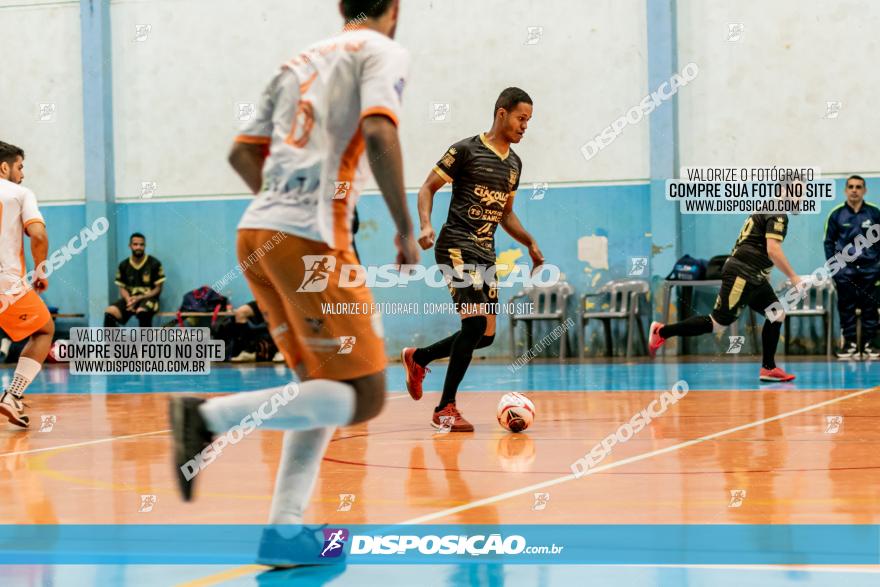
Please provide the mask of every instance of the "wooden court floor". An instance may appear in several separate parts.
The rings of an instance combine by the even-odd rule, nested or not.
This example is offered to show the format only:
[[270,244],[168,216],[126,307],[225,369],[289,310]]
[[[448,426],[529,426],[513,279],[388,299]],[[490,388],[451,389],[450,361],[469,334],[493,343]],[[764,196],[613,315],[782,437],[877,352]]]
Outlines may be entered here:
[[[489,368],[476,365],[458,406],[475,425],[477,432],[438,434],[428,425],[434,392],[416,404],[394,384],[385,411],[373,422],[339,430],[330,444],[306,521],[335,524],[420,522],[528,524],[657,523],[807,523],[880,524],[880,390],[860,384],[878,374],[874,367],[855,380],[845,374],[810,383],[786,388],[723,389],[724,377],[704,366],[687,366],[690,391],[678,404],[612,453],[591,474],[574,480],[570,465],[676,381],[654,371],[654,391],[619,389],[585,373],[579,390],[564,376],[535,377],[527,391],[537,406],[538,420],[525,434],[506,434],[495,421],[495,406],[503,391]],[[28,396],[33,425],[28,432],[0,425],[0,524],[265,523],[279,455],[280,431],[257,431],[223,452],[198,478],[197,501],[184,504],[175,492],[165,406],[172,391],[158,391],[153,381],[147,393],[132,392],[87,394],[70,378],[56,388],[47,383]],[[632,382],[628,365],[613,365],[621,374],[610,379]]]

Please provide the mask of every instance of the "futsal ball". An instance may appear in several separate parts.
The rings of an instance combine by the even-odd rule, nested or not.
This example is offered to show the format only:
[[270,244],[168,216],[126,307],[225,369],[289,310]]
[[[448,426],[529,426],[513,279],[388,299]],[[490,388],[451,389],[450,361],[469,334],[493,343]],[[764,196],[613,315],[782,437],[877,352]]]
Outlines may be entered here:
[[514,433],[523,431],[531,425],[534,419],[535,413],[535,407],[531,400],[522,394],[517,392],[512,392],[504,395],[499,402],[497,409],[497,418],[500,425],[504,428]]
[[57,339],[50,348],[49,352],[47,356],[47,362],[54,363],[61,362],[58,358],[59,354],[58,347],[64,345],[69,345],[69,340],[63,339]]

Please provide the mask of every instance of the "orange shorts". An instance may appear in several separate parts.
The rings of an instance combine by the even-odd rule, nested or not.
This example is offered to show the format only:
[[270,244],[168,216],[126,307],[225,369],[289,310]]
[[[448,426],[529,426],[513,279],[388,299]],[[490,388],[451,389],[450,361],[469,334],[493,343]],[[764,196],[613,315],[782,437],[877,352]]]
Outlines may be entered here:
[[45,325],[51,318],[48,308],[39,296],[33,289],[29,289],[24,295],[0,313],[0,328],[7,333],[12,340],[17,342],[26,338]]
[[341,268],[345,265],[360,265],[353,252],[332,250],[324,243],[266,229],[243,229],[238,232],[237,251],[241,267],[260,309],[266,318],[273,338],[289,366],[308,379],[320,378],[345,381],[384,371],[386,363],[380,315],[373,311],[373,298],[365,286],[339,288]]

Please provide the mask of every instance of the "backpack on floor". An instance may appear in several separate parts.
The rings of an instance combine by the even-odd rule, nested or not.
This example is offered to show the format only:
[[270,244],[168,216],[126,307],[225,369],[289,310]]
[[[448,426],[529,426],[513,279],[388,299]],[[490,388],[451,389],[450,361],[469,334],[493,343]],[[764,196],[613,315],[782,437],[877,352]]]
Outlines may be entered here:
[[[231,306],[229,298],[217,292],[210,287],[206,285],[184,294],[182,302],[177,314],[177,325],[184,328],[184,319],[181,313],[188,312],[208,312],[213,313],[209,320],[212,327],[217,320],[218,312],[226,310]],[[197,326],[205,323],[204,317],[187,317],[185,320],[187,325],[192,326]]]

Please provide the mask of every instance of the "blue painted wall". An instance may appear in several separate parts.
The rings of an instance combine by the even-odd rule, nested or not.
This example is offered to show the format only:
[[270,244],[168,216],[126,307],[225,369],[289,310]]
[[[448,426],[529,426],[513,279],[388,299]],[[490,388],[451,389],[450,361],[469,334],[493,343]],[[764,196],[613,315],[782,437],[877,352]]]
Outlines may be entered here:
[[[580,296],[611,279],[627,277],[632,256],[651,257],[652,227],[648,184],[603,186],[551,187],[542,200],[530,200],[526,189],[519,194],[514,207],[527,229],[535,235],[548,261],[557,264]],[[248,200],[219,199],[193,202],[118,203],[115,207],[116,262],[128,256],[127,241],[131,232],[140,231],[147,235],[148,252],[162,260],[168,278],[162,298],[162,310],[175,310],[185,292],[197,286],[214,283],[235,267],[235,228]],[[454,314],[422,315],[422,303],[448,303],[448,290],[414,283],[405,288],[378,288],[373,291],[376,302],[418,303],[419,314],[385,315],[384,320],[389,355],[404,346],[429,342],[457,330],[458,319]],[[820,214],[793,216],[784,249],[796,270],[805,274],[824,263],[822,244],[827,213],[843,199],[843,180],[837,181],[838,199],[832,204],[826,204]],[[682,252],[704,258],[728,253],[745,217],[737,215],[686,217]],[[362,227],[356,239],[363,262],[371,266],[393,262],[391,219],[380,196],[364,196],[358,204]],[[78,255],[54,275],[45,298],[48,304],[59,306],[63,312],[88,313],[86,255]],[[85,226],[85,207],[81,204],[43,207],[54,251]],[[593,268],[577,257],[577,238],[587,235],[606,235],[609,248],[609,269]],[[797,321],[793,330],[797,346],[816,351],[820,324]],[[501,317],[496,344],[480,353],[489,357],[509,354],[507,316]],[[227,284],[224,291],[237,305],[252,299],[244,279],[238,277]],[[586,337],[588,355],[601,355],[604,349],[599,324],[589,325]],[[450,192],[440,192],[434,205],[434,227],[438,232],[446,216]],[[498,230],[497,250],[517,249],[522,253],[516,263],[529,263],[526,249]],[[716,293],[707,290],[696,297],[694,311],[709,312]],[[706,339],[693,348],[698,352],[717,353],[727,338]],[[500,302],[507,302],[519,286],[501,290]],[[880,191],[880,180],[868,179],[869,199],[873,189]],[[433,250],[423,254],[425,264],[434,264]],[[411,211],[416,212],[415,194],[409,195]],[[536,330],[536,339],[551,328],[547,326]],[[663,276],[671,267],[654,267]],[[94,268],[112,274],[116,267]],[[570,338],[573,348],[577,336],[572,330]],[[774,271],[774,285],[783,277]],[[576,302],[569,306],[574,316]]]
[[[88,308],[88,297],[87,276],[88,266],[85,251],[73,258],[49,277],[49,288],[43,297],[48,305],[57,306],[65,313],[86,313]],[[85,204],[73,204],[71,205],[47,206],[40,209],[46,221],[50,244],[50,254],[68,242],[73,236],[77,236],[85,225]],[[25,238],[25,250],[28,267],[33,268],[29,239]]]
[[[551,187],[542,200],[530,200],[527,189],[519,194],[514,206],[525,227],[535,235],[548,262],[558,265],[579,296],[610,279],[626,277],[633,256],[651,257],[649,188],[645,185]],[[220,279],[236,266],[235,228],[248,200],[217,200],[182,202],[116,203],[114,216],[116,264],[128,255],[128,235],[136,231],[146,234],[148,253],[162,260],[167,279],[161,300],[161,310],[176,310],[185,291]],[[420,314],[384,316],[388,353],[393,356],[402,346],[426,343],[456,331],[459,320],[455,314],[422,315],[422,303],[449,303],[447,288],[431,288],[422,283],[402,288],[373,289],[376,302],[417,302]],[[381,196],[364,196],[358,205],[362,225],[356,239],[363,264],[378,265],[394,262],[392,223]],[[111,278],[115,267],[87,268],[83,254],[61,269],[45,297],[48,304],[59,306],[63,312],[86,313],[88,309],[86,290],[88,271],[107,271]],[[52,251],[81,230],[85,222],[84,205],[45,207]],[[609,243],[608,269],[593,268],[577,257],[577,238],[587,235],[607,236]],[[500,318],[496,344],[482,354],[503,356],[509,352],[507,316]],[[252,300],[245,280],[240,277],[228,283],[224,291],[237,305]],[[516,262],[529,264],[527,251],[499,228],[497,244],[499,252],[516,247],[522,254]],[[434,225],[438,232],[446,216],[450,194],[442,191],[435,200]],[[507,302],[519,286],[501,291],[500,302]],[[434,250],[423,253],[423,263],[434,264]],[[409,202],[412,213],[416,215],[416,194],[410,193]],[[536,339],[550,329],[536,329]],[[588,339],[599,335],[591,326]]]

